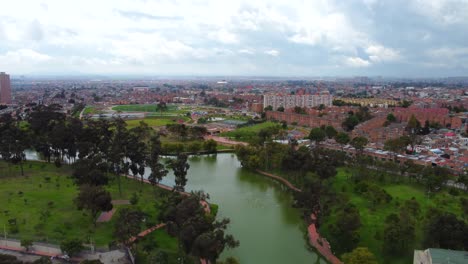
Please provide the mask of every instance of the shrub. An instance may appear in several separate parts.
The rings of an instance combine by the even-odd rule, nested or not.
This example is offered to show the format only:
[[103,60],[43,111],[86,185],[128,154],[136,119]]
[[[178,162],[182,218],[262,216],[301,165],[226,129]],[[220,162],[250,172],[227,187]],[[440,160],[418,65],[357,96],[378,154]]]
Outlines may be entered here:
[[80,239],[68,239],[61,242],[60,247],[62,251],[67,253],[69,256],[73,256],[75,255],[84,249],[82,242]]
[[133,193],[131,198],[130,201],[130,202],[132,205],[136,205],[138,203],[139,199],[138,195],[136,194],[138,193]]

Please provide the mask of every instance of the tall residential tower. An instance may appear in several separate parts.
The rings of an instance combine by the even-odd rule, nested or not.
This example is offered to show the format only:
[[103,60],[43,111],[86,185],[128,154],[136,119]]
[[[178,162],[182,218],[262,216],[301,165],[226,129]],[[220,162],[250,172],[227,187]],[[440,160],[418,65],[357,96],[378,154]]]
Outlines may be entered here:
[[10,104],[12,103],[11,94],[11,89],[10,76],[4,72],[0,72],[0,104]]

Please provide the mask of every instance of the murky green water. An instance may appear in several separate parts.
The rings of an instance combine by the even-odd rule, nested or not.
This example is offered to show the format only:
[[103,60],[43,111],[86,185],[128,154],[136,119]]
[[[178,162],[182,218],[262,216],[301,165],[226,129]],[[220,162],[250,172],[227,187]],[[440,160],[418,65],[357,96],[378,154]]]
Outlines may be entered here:
[[[188,181],[186,191],[197,190],[203,190],[211,195],[210,201],[219,205],[218,218],[229,217],[231,221],[228,232],[234,235],[236,239],[240,241],[240,246],[232,250],[227,250],[223,253],[222,258],[234,256],[243,264],[317,264],[317,255],[308,249],[306,238],[306,226],[301,218],[298,210],[291,207],[292,196],[281,184],[264,176],[242,169],[239,162],[234,154],[220,154],[209,156],[195,156],[190,158],[190,168],[188,172]],[[162,183],[170,186],[174,186],[174,177],[172,173],[163,179]],[[28,160],[35,160],[39,158],[35,152],[29,151],[27,155]],[[149,169],[146,169],[146,177],[149,173]],[[319,263],[325,263],[322,259]]]
[[[188,177],[187,191],[194,190],[203,190],[211,195],[210,201],[219,205],[218,218],[229,217],[231,221],[229,232],[235,236],[240,242],[240,246],[233,250],[226,250],[222,257],[234,256],[239,259],[241,264],[282,264],[289,263],[293,264],[316,263],[317,255],[307,249],[307,243],[305,239],[305,225],[297,210],[291,207],[291,194],[284,190],[283,186],[276,182],[263,176],[242,169],[235,155],[231,154],[219,154],[215,156],[190,157],[190,167]],[[172,173],[166,177],[162,183],[172,186],[174,181]]]

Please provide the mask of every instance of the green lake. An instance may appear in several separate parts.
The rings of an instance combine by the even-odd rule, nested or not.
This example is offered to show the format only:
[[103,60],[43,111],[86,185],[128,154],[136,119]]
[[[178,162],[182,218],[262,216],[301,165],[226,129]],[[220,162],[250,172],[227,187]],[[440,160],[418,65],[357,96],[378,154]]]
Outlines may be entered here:
[[[209,193],[211,202],[219,205],[218,218],[228,217],[232,220],[228,230],[240,242],[240,246],[232,250],[227,250],[223,253],[222,258],[233,256],[240,260],[241,264],[283,264],[287,263],[296,264],[312,264],[317,263],[317,254],[308,249],[306,237],[306,226],[297,209],[291,207],[292,201],[292,195],[279,183],[263,176],[243,169],[234,154],[220,154],[209,156],[195,156],[190,158],[190,168],[187,175],[188,181],[186,191],[197,190],[202,190]],[[174,176],[170,173],[161,183],[171,186],[174,184]],[[321,263],[325,263],[322,259]]]

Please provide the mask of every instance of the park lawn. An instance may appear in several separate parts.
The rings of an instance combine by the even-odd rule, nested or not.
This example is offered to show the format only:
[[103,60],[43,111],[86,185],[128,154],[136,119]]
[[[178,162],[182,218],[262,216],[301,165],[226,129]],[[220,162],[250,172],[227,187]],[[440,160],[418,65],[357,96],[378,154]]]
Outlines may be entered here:
[[[157,249],[163,251],[167,254],[168,258],[168,263],[179,263],[179,246],[178,242],[176,238],[172,237],[167,233],[165,229],[158,229],[145,237],[141,239],[137,242],[136,253],[136,263],[150,263],[148,258],[151,252]],[[186,261],[183,263],[198,263],[195,257],[186,256]]]
[[96,107],[92,106],[87,106],[84,108],[83,115],[86,115],[90,114],[90,115],[94,114],[98,114],[102,112],[103,111],[98,110]]
[[[6,163],[0,162],[0,199],[2,203],[2,210],[0,214],[0,224],[4,224],[9,227],[8,219],[16,219],[19,231],[17,234],[8,234],[9,237],[21,239],[28,238],[37,241],[46,241],[58,244],[66,238],[79,238],[86,241],[92,239],[98,247],[107,246],[113,239],[112,235],[116,214],[111,221],[106,223],[99,223],[94,227],[90,218],[85,212],[78,211],[72,200],[77,196],[78,190],[69,177],[72,172],[71,167],[65,165],[58,169],[54,165],[41,162],[25,162],[25,176],[20,176],[19,166],[12,166],[9,172]],[[152,186],[122,177],[122,195],[119,194],[116,178],[111,181],[108,188],[114,200],[129,200],[133,193],[138,193],[139,201],[136,205],[151,216],[147,222],[156,224],[157,210],[153,203],[155,191]],[[120,208],[129,207],[133,205],[118,205],[116,215]],[[155,192],[164,192],[160,188]]]
[[127,123],[127,128],[133,128],[139,126],[139,125],[141,121],[142,121],[149,125],[147,126],[154,127],[159,127],[164,126],[168,124],[172,124],[177,123],[173,120],[176,118],[146,118],[142,119],[136,119],[128,120],[124,121]]
[[226,132],[219,134],[222,136],[233,138],[237,140],[244,141],[248,141],[252,139],[257,136],[258,132],[263,129],[271,127],[280,126],[278,123],[270,122],[272,121],[269,121],[258,124],[257,124],[250,126],[246,126],[238,128],[232,131]]
[[[385,204],[378,206],[375,210],[371,210],[371,203],[365,198],[355,193],[353,189],[354,185],[351,181],[347,179],[349,173],[340,167],[333,183],[333,188],[338,192],[345,193],[350,198],[350,202],[357,206],[360,213],[362,225],[360,229],[360,246],[368,247],[376,256],[380,263],[399,263],[409,263],[412,257],[412,253],[405,257],[396,257],[391,259],[387,256],[382,256],[384,222],[387,216],[392,213],[398,214],[399,210],[399,204],[403,204],[407,200],[414,198],[418,201],[421,207],[421,212],[416,227],[415,249],[422,249],[423,231],[422,220],[431,206],[441,210],[453,213],[459,217],[463,217],[463,212],[458,197],[451,196],[444,190],[432,196],[428,197],[425,193],[424,188],[414,184],[404,183],[398,184],[392,183],[384,184],[376,183],[391,195],[393,199],[389,204]],[[331,215],[324,218],[324,223],[320,226],[320,231],[325,237],[330,236],[328,224],[336,222],[337,213],[336,208],[332,210]]]
[[[157,104],[134,104],[132,105],[120,105],[112,107],[112,110],[116,111],[129,112],[160,112],[157,108]],[[161,112],[164,114],[165,113],[181,113],[181,112],[176,105],[172,105],[168,104],[166,110]]]

